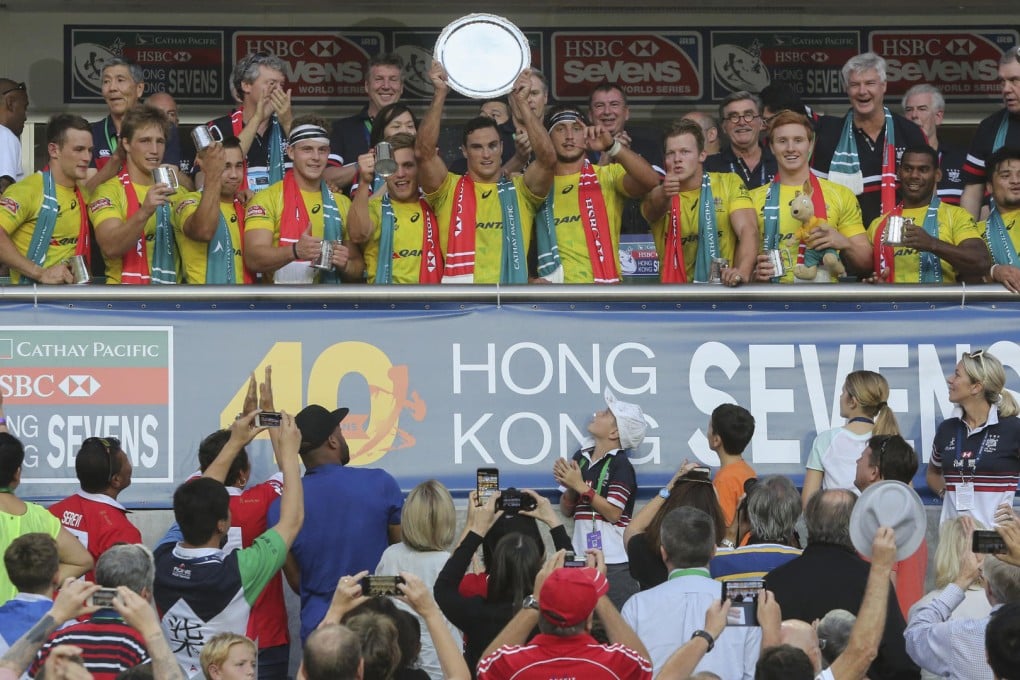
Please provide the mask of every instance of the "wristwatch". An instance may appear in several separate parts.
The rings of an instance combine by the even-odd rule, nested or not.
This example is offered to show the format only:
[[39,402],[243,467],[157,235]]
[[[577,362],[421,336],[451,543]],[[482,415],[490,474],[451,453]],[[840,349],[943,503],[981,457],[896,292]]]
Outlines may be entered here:
[[708,652],[711,652],[715,644],[715,640],[711,634],[704,630],[699,629],[693,632],[691,639],[699,637],[703,639],[707,642],[708,646]]
[[590,505],[593,499],[594,495],[593,491],[589,490],[579,495],[579,502],[583,502]]
[[670,490],[668,487],[664,487],[658,491],[658,496],[666,501],[670,496]]
[[537,598],[535,598],[533,594],[529,594],[523,599],[522,604],[522,608],[526,608],[530,609],[539,610],[539,602]]

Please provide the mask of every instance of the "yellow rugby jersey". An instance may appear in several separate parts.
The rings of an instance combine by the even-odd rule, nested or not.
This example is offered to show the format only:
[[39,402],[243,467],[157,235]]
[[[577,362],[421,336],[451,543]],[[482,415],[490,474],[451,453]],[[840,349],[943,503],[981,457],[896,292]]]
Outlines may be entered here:
[[[197,211],[203,192],[185,193],[179,200],[173,202],[172,222],[187,282],[191,284],[206,284],[209,243],[188,238],[183,229],[185,222]],[[234,284],[244,284],[244,267],[241,252],[241,240],[238,219],[233,202],[226,202],[219,200],[220,213],[226,221],[234,252]]]
[[[501,205],[497,191],[497,184],[474,182],[476,205],[475,264],[474,283],[498,283],[501,274],[503,238],[503,222]],[[454,207],[457,185],[462,175],[448,173],[441,187],[425,197],[436,213],[442,251],[445,257],[448,251],[451,215]],[[522,257],[526,257],[532,237],[534,218],[544,199],[533,194],[527,186],[522,174],[512,179],[516,189],[518,208],[517,216],[522,232]]]
[[[556,177],[552,191],[554,196],[553,205],[557,243],[563,269],[564,283],[592,283],[594,279],[585,225],[581,218],[578,191],[580,172]],[[620,272],[619,247],[622,215],[625,199],[630,198],[623,189],[623,180],[627,172],[618,162],[603,166],[593,166],[604,199],[617,272]]]
[[[419,280],[425,222],[421,210],[421,206],[418,200],[411,202],[400,202],[390,199],[394,215],[392,278],[393,284],[418,284]],[[382,219],[382,193],[369,199],[369,213],[374,229],[370,239],[364,246],[364,255],[368,283],[374,283],[378,266]],[[434,223],[436,237],[440,229],[438,218]]]
[[[1008,213],[1000,213],[1008,235],[1015,249],[1020,253],[1020,218],[1020,210],[1016,210]],[[979,235],[984,239],[987,231],[987,221],[980,221],[977,226]]]
[[[113,177],[96,188],[89,200],[89,212],[93,225],[97,227],[105,220],[114,218],[126,221],[128,217],[128,205],[124,187],[119,177]],[[153,257],[158,212],[154,212],[145,224],[144,231],[147,260],[151,268]],[[106,268],[107,284],[120,284],[123,265],[122,258],[106,259]],[[131,182],[138,198],[139,206],[143,203],[151,185],[142,185]],[[180,270],[177,277],[180,279]]]
[[[31,244],[43,198],[43,179],[41,173],[36,173],[10,186],[0,198],[0,227],[8,234],[19,253],[26,255]],[[81,211],[88,208],[80,205],[75,189],[55,184],[59,212],[42,267],[46,268],[73,256],[77,246],[81,223]],[[21,275],[12,268],[11,277],[13,283],[19,283]]]
[[[848,238],[866,233],[859,204],[855,195],[847,188],[824,179],[818,178],[826,206],[826,222]],[[792,265],[796,265],[799,242],[795,237],[802,224],[790,214],[789,204],[802,190],[802,185],[780,185],[779,208],[779,248],[787,252],[791,267],[780,280],[781,283],[793,283],[794,279]],[[765,243],[764,209],[767,192],[771,184],[766,184],[751,191],[750,195],[757,216],[761,243]]]
[[[736,210],[753,207],[749,194],[741,179],[735,173],[709,173],[715,208],[717,233],[720,256],[727,259],[733,266],[736,240],[729,217]],[[688,281],[693,281],[699,241],[698,221],[700,208],[701,190],[700,185],[696,190],[680,192],[681,206],[681,244]],[[661,218],[651,225],[652,232],[659,258],[660,279],[665,252],[664,241],[670,222],[670,213],[668,209]]]
[[[965,209],[942,202],[938,210],[939,239],[957,246],[964,240],[974,238],[981,239],[982,235],[971,215]],[[920,278],[920,252],[915,249],[902,246],[894,246],[895,260],[895,283],[918,283]],[[902,214],[904,218],[911,218],[918,227],[923,226],[928,206],[910,209],[903,209]],[[953,283],[957,280],[955,270],[948,262],[940,259],[943,279],[944,283]],[[882,246],[876,240],[877,232],[884,218],[880,216],[874,220],[868,228],[868,236],[875,248]]]
[[[283,181],[280,181],[257,193],[248,204],[246,214],[246,232],[250,230],[267,230],[273,232],[273,245],[279,245],[280,228],[283,212]],[[318,189],[312,191],[300,191],[309,217],[312,235],[317,238],[323,238],[324,230],[324,218],[322,206],[322,192]],[[351,201],[344,195],[334,192],[333,196],[343,223],[342,240],[348,240],[346,223]]]

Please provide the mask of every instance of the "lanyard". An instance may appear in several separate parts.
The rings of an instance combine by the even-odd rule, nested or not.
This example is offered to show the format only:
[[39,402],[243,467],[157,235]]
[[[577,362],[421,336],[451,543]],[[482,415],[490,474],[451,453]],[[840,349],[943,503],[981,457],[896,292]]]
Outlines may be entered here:
[[[962,443],[966,436],[966,428],[961,418],[958,428],[956,440],[956,454],[955,459],[960,461],[962,449]],[[977,467],[982,456],[988,434],[989,427],[986,425],[981,442],[974,460],[972,475],[977,472]],[[961,468],[961,476],[965,470]]]
[[[739,173],[745,181],[745,184],[750,184],[752,173],[750,167],[746,164],[742,158],[736,155],[736,163],[731,163],[731,172],[738,173],[739,166]],[[767,183],[765,172],[765,160],[763,151],[759,164],[760,186]]]
[[[594,488],[595,493],[602,496],[602,490],[608,476],[608,471],[610,459],[608,452],[603,458],[605,461],[602,468],[599,473],[597,482]],[[584,462],[587,468],[590,464],[587,459],[582,458],[582,462]]]
[[670,573],[667,580],[670,580],[684,576],[697,575],[699,576],[710,577],[710,573],[709,570],[702,568],[687,568],[685,569],[676,569],[671,572]]
[[861,422],[870,424],[874,425],[874,420],[870,418],[859,416],[860,417],[855,417],[848,420],[846,424],[850,424],[856,422]]
[[110,130],[111,120],[109,116],[105,119],[104,132],[108,143],[108,147],[112,155],[117,149],[117,138],[115,132],[112,136]]

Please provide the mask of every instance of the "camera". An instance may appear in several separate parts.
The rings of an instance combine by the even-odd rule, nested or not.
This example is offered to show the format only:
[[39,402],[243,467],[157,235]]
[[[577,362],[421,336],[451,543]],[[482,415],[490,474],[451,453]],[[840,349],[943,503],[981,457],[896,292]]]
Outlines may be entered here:
[[578,558],[573,552],[568,552],[565,554],[564,567],[569,568],[582,568],[587,566],[587,560],[583,555]]
[[537,505],[537,501],[531,496],[522,492],[515,488],[511,487],[502,491],[501,496],[497,499],[496,506],[496,510],[502,510],[505,516],[515,516],[521,511],[531,511],[536,509]]
[[1003,537],[993,530],[974,530],[972,538],[972,552],[976,553],[993,554],[1003,554],[1008,552]]
[[101,588],[90,596],[90,602],[91,606],[102,607],[113,607],[113,602],[118,593],[117,588]]
[[396,595],[400,595],[403,593],[397,588],[397,584],[405,583],[404,579],[398,575],[371,575],[366,577],[361,581],[362,591],[364,595],[369,596]]
[[265,411],[261,411],[255,415],[254,427],[280,427],[282,422],[282,414],[278,412]]

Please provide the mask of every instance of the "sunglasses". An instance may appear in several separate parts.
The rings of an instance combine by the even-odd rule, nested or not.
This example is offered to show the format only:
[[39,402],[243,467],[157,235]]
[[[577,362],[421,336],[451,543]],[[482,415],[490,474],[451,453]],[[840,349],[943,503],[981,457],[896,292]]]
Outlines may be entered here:
[[4,96],[9,93],[19,91],[27,91],[26,82],[22,82],[17,84],[13,87],[6,90],[0,92],[0,96]]
[[110,482],[115,474],[114,467],[114,458],[117,452],[120,450],[121,444],[119,440],[115,438],[104,438],[92,437],[84,440],[81,447],[83,451],[87,446],[98,445],[105,451],[107,459],[109,473],[107,482]]

